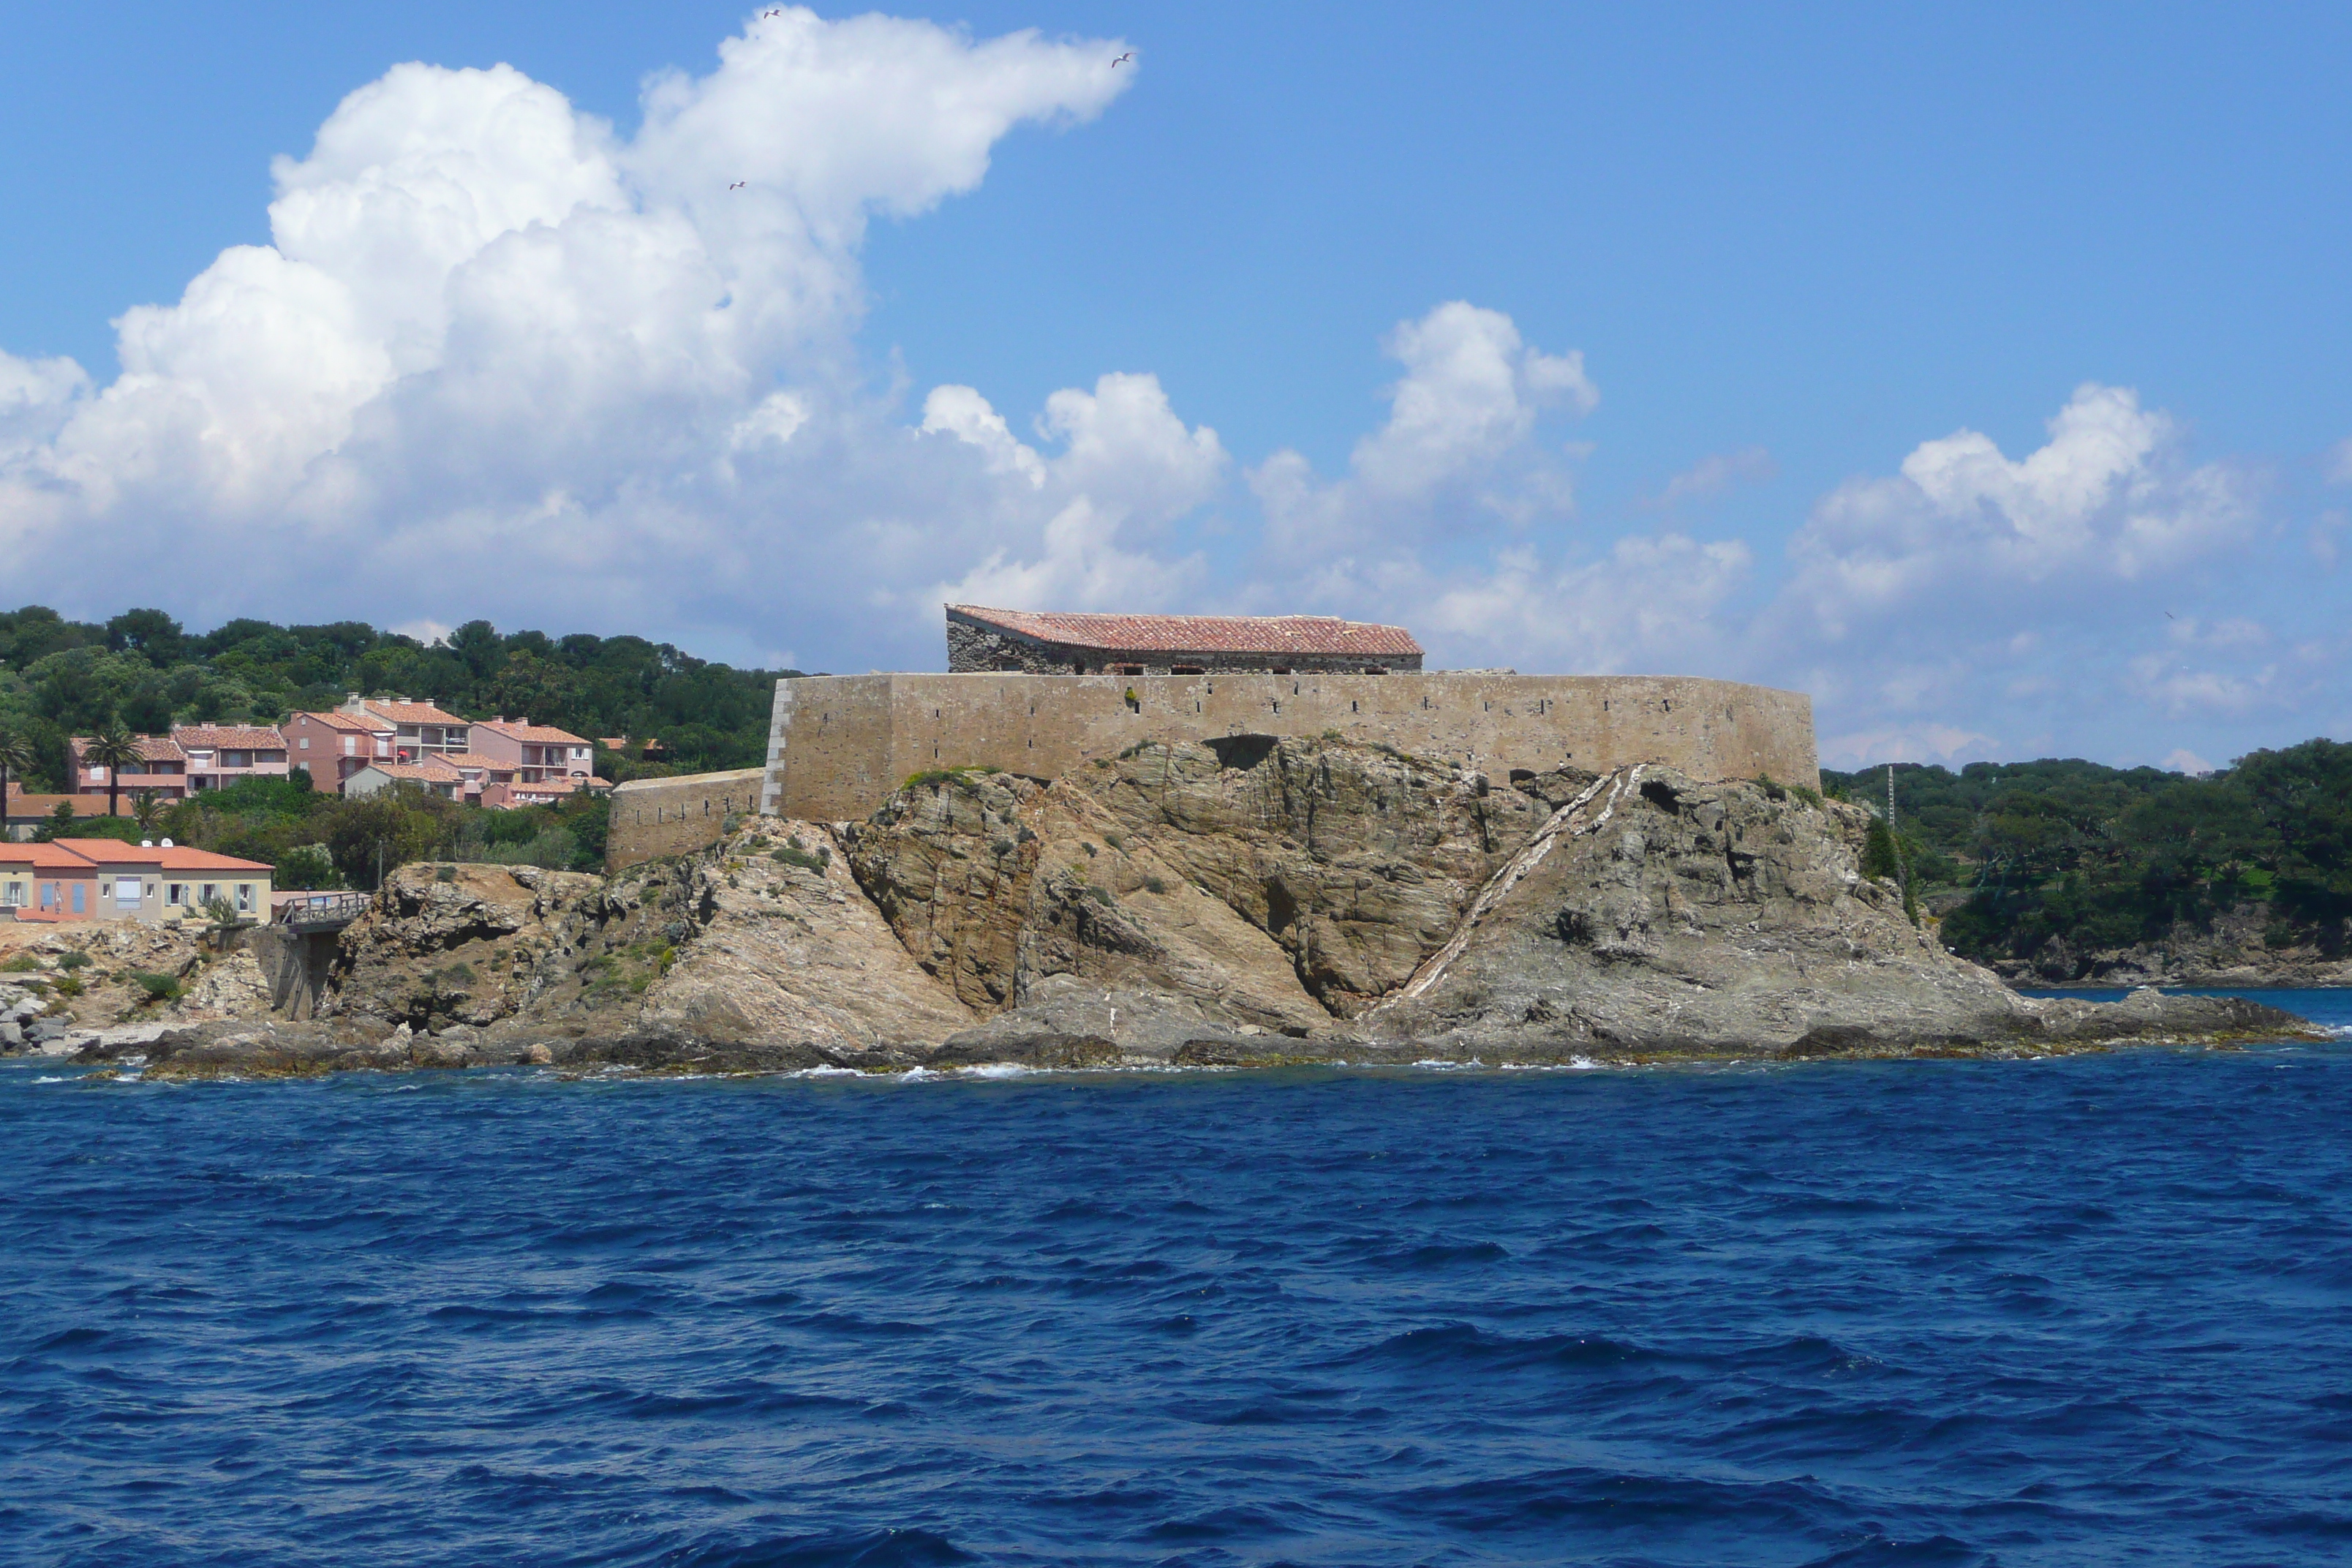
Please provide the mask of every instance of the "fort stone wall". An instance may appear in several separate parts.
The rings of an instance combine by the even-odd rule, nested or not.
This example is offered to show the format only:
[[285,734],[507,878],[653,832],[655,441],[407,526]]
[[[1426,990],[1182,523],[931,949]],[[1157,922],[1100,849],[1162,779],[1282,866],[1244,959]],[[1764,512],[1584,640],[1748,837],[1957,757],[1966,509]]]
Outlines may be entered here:
[[1339,736],[1468,766],[1501,780],[1513,769],[1542,771],[1567,763],[1599,771],[1639,762],[1667,763],[1699,779],[1770,777],[1817,787],[1818,763],[1809,696],[1706,678],[1531,676],[1442,673],[1412,675],[1047,676],[1017,674],[890,674],[782,679],[777,685],[762,810],[824,821],[864,818],[909,776],[932,769],[986,766],[1047,780],[1094,757],[1114,755],[1142,741],[1197,741],[1230,735]]
[[661,856],[688,853],[718,840],[729,817],[756,814],[766,770],[757,768],[709,773],[639,780],[620,784],[614,788],[606,853],[608,871],[615,871]]

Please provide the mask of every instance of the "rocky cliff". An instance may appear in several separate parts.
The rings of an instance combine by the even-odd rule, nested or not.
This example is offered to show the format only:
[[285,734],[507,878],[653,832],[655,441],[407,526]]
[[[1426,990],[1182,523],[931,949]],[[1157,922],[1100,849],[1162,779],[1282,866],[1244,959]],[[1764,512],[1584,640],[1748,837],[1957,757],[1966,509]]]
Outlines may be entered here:
[[2296,1021],[2245,1004],[2138,995],[2128,1005],[2027,1001],[1909,924],[1891,890],[1857,874],[1864,814],[1763,783],[1701,783],[1663,767],[1520,775],[1507,784],[1378,746],[1242,735],[1204,744],[1148,744],[1050,781],[954,772],[915,780],[866,823],[828,825],[761,819],[695,856],[648,863],[609,879],[497,867],[408,867],[344,937],[315,1021],[194,1025],[141,1045],[155,1073],[525,1061],[709,1070],[1002,1060],[1065,1065],[1450,1058],[1501,1062],[2062,1049],[2126,1039],[2277,1037]]
[[2206,925],[2179,921],[2162,940],[2114,948],[2078,947],[2061,937],[2049,937],[2028,957],[1998,959],[1991,967],[2012,984],[2032,986],[2188,986],[2282,987],[2352,985],[2352,921],[2337,921],[2313,931],[2282,927],[2267,904],[2249,903],[2225,910]]

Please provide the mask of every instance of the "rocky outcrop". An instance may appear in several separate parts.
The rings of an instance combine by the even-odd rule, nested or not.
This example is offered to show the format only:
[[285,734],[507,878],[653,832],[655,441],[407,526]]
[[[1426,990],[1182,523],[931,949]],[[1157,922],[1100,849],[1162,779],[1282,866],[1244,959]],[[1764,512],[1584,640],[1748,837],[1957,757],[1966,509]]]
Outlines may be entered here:
[[1858,875],[1864,813],[1766,784],[1700,782],[1664,767],[1522,775],[1507,784],[1381,747],[1244,736],[1205,744],[1145,745],[1051,781],[956,771],[915,781],[866,823],[833,826],[761,819],[697,856],[646,863],[611,879],[499,867],[406,867],[344,937],[314,1024],[213,1022],[100,1050],[163,1075],[516,1063],[698,1071],[1011,1061],[1056,1066],[1442,1058],[1504,1062],[2075,1049],[2120,1039],[2275,1037],[2300,1026],[2268,1008],[2143,994],[2119,1005],[2023,999],[1906,921],[1894,890]]
[[2028,986],[2195,986],[2285,987],[2352,985],[2352,921],[2340,921],[2312,929],[2283,926],[2267,904],[2248,903],[2224,910],[2208,923],[2178,922],[2163,939],[2115,948],[2084,948],[2053,935],[2027,957],[1995,959],[1990,966],[2011,984]]
[[2271,1010],[2162,998],[2118,1010],[2022,999],[1985,969],[1954,956],[1906,918],[1895,890],[1857,873],[1868,816],[1858,808],[1751,783],[1700,784],[1665,767],[1637,767],[1585,783],[1495,879],[1449,945],[1359,1025],[1358,1037],[1385,1052],[1549,1059],[1562,1057],[1797,1056],[2026,1049],[2164,1033],[2217,1035],[2278,1026]]

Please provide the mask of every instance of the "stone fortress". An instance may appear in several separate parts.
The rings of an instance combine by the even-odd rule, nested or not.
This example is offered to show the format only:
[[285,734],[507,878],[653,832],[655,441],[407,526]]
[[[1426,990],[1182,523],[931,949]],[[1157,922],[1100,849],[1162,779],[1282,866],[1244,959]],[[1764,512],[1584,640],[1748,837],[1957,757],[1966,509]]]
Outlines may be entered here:
[[1405,629],[1329,618],[1072,615],[951,605],[946,607],[950,672],[797,677],[778,680],[765,768],[623,784],[614,791],[608,861],[614,869],[715,841],[728,818],[755,812],[814,821],[861,820],[916,774],[987,767],[1046,781],[1095,757],[1112,757],[1143,742],[1196,742],[1248,751],[1254,738],[1333,736],[1454,763],[1497,781],[1567,764],[1599,772],[1636,763],[1667,763],[1701,781],[1766,776],[1817,787],[1819,765],[1808,695],[1698,677],[1528,676],[1510,671],[1422,671],[1423,649]]

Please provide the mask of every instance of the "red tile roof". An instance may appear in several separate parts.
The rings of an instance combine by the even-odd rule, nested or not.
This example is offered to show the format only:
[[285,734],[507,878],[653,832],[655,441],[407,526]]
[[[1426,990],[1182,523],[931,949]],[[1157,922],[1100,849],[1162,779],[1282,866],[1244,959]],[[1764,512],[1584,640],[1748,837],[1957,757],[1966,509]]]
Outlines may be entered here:
[[[135,740],[140,753],[146,761],[187,761],[184,752],[170,737],[137,736]],[[92,736],[77,736],[72,738],[71,744],[78,757],[92,743]]]
[[267,864],[177,846],[172,847],[131,845],[110,839],[59,839],[54,841],[54,847],[68,849],[89,864],[143,865],[173,871],[270,872],[272,868]]
[[469,768],[509,771],[520,765],[512,762],[488,757],[468,752],[462,752],[425,753],[436,760],[461,769]]
[[[45,817],[53,813],[59,802],[72,802],[77,817],[104,817],[109,816],[108,798],[103,791],[67,795],[26,794],[11,781],[5,813],[10,821],[22,822],[34,816]],[[117,814],[127,817],[133,801],[127,796],[121,804],[126,809]]]
[[507,721],[478,721],[478,726],[515,741],[534,743],[552,743],[584,747],[590,744],[587,740],[553,727]]
[[369,764],[373,770],[393,779],[441,784],[459,781],[463,776],[458,769],[451,765],[438,753],[425,752],[416,764],[378,761]]
[[441,710],[429,703],[396,701],[367,699],[360,704],[367,712],[378,715],[397,724],[429,724],[447,726],[466,726],[468,721]]
[[175,726],[173,737],[183,745],[216,749],[257,750],[286,750],[286,742],[282,733],[274,727],[232,726]]
[[81,871],[94,869],[93,862],[58,843],[0,843],[0,865],[30,865],[38,869]]
[[333,729],[372,734],[384,732],[392,727],[390,721],[362,717],[339,711],[303,712],[294,715],[294,719],[307,719]]
[[1126,615],[1014,611],[950,604],[948,613],[1036,640],[1108,652],[1308,654],[1374,657],[1417,655],[1424,650],[1402,627],[1318,616],[1242,616]]

